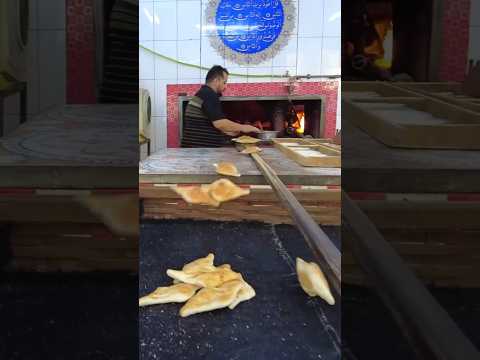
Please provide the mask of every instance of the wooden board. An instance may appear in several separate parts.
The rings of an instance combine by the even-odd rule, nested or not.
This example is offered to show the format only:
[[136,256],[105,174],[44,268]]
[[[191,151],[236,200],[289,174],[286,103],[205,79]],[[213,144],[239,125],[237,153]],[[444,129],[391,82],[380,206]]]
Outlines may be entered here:
[[[217,208],[200,205],[191,205],[187,203],[168,186],[163,185],[157,186],[153,184],[140,184],[140,197],[143,201],[143,217],[147,219],[186,219],[228,221],[257,221],[274,224],[293,224],[288,212],[279,201],[271,188],[266,186],[259,189],[251,189],[251,194],[223,204]],[[319,224],[328,225],[339,225],[341,214],[341,197],[340,189],[333,189],[306,187],[308,188],[291,189],[292,193]]]
[[[214,164],[224,160],[234,163],[242,176],[230,179],[238,184],[261,185],[268,184],[250,156],[239,153],[233,146],[223,148],[198,148],[194,149],[178,148],[170,148],[155,153],[139,164],[139,183],[171,184],[182,183],[210,183],[222,177],[216,173]],[[269,164],[284,183],[288,185],[340,185],[341,168],[303,167],[287,157],[280,151],[273,147],[262,146],[261,157]]]
[[104,226],[100,224],[88,223],[84,224],[53,222],[49,223],[17,223],[12,226],[10,241],[13,258],[11,268],[18,271],[52,272],[59,271],[69,272],[74,271],[82,272],[87,271],[137,271],[138,263],[138,238],[123,237],[114,235]]
[[480,152],[476,151],[395,148],[384,145],[351,123],[345,115],[342,121],[342,136],[344,140],[342,147],[342,174],[346,174],[342,180],[342,187],[350,192],[418,193],[450,193],[461,192],[480,193]]
[[343,99],[342,103],[344,116],[350,121],[370,135],[388,146],[410,148],[453,149],[480,149],[480,114],[454,106],[438,100],[422,98],[410,99],[387,98],[377,99],[358,98],[356,99]]
[[0,180],[0,187],[63,188],[89,189],[94,188],[132,188],[137,187],[138,177],[138,136],[137,105],[116,105],[96,104],[94,105],[70,105],[60,106],[42,113],[18,127],[15,131],[0,140],[0,165],[2,169]]
[[394,83],[390,85],[414,91],[422,95],[433,97],[446,102],[457,105],[463,108],[480,113],[480,98],[468,96],[463,93],[462,84],[457,82],[424,82],[416,83],[409,82],[405,83]]
[[342,81],[342,98],[347,98],[351,99],[358,98],[372,98],[376,99],[396,97],[397,98],[415,98],[420,96],[407,89],[389,86],[389,84],[384,82],[364,81]]
[[304,139],[287,139],[278,138],[272,140],[275,146],[287,156],[298,163],[303,166],[318,167],[341,167],[341,151],[325,145],[319,141],[315,142]]
[[[480,287],[480,280],[477,275],[480,270],[480,262],[477,254],[480,249],[479,241],[480,229],[475,231],[435,229],[383,229],[382,234],[386,240],[425,284],[440,287]],[[346,233],[342,249],[342,281],[349,284],[369,285],[366,277],[352,254],[350,238]]]

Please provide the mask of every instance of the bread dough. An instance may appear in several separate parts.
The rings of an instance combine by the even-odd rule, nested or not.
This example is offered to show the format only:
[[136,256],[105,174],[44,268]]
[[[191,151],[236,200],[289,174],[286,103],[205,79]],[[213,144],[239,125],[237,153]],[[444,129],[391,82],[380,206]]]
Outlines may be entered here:
[[139,306],[146,306],[150,305],[167,303],[176,302],[184,302],[191,298],[199,288],[199,286],[184,283],[180,283],[166,287],[159,287],[153,292],[139,299]]
[[224,202],[228,201],[233,200],[242,196],[248,195],[251,191],[248,189],[243,189],[238,186],[229,180],[227,179],[220,179],[211,184],[209,194],[215,201],[220,202]]
[[194,296],[188,300],[188,301],[180,310],[180,316],[185,317],[199,313],[227,307],[236,299],[239,292],[244,287],[244,282],[241,280],[232,280],[224,283],[220,286],[215,288],[211,287],[202,289]]
[[221,162],[217,164],[214,164],[217,173],[222,175],[240,177],[241,175],[238,171],[238,170],[234,164],[229,162]]
[[209,191],[211,186],[207,185],[203,185],[199,186],[191,186],[187,187],[181,186],[175,186],[171,188],[178,194],[187,202],[191,204],[195,204],[208,205],[217,207],[221,204],[218,201],[211,197]]
[[325,300],[328,304],[333,305],[335,304],[335,300],[331,292],[327,281],[323,273],[317,264],[313,262],[307,263],[303,259],[296,257],[296,265],[297,275],[301,286],[304,291],[310,296],[318,296]]

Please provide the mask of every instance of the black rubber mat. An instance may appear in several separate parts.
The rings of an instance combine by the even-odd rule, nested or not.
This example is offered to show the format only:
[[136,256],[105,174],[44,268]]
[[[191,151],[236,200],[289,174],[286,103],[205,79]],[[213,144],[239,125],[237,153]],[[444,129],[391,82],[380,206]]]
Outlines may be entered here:
[[[393,319],[392,316],[383,303],[373,290],[357,286],[342,286],[342,347],[348,347],[348,356],[344,356],[345,360],[356,359],[384,359],[395,360],[414,359],[415,355]],[[478,331],[478,325],[480,321],[480,289],[476,288],[428,288],[439,303],[449,314],[459,327],[476,347],[480,349],[480,335]]]
[[138,327],[137,276],[126,273],[54,274],[17,274],[1,274],[0,289],[0,359],[19,360],[53,359],[86,360],[129,360],[138,358]]
[[[140,359],[212,359],[260,359],[340,359],[339,331],[340,317],[339,305],[332,307],[321,300],[309,298],[299,286],[295,271],[295,257],[299,256],[307,260],[313,260],[311,253],[298,231],[292,226],[274,226],[257,223],[192,222],[193,221],[176,221],[148,222],[141,225],[139,293],[143,295],[162,285],[171,284],[171,280],[164,274],[167,268],[180,268],[185,263],[213,252],[215,256],[215,265],[230,263],[233,269],[243,274],[245,279],[255,288],[257,295],[252,300],[239,304],[235,310],[223,309],[182,318],[177,314],[182,304],[166,304],[140,308],[139,317]],[[338,228],[328,228],[328,233],[338,243]]]

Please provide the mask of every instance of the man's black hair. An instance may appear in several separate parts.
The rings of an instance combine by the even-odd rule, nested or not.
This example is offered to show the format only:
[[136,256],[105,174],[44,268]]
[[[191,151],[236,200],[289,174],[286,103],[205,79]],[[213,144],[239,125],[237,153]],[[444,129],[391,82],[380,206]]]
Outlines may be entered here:
[[226,68],[223,67],[219,65],[214,65],[208,72],[206,76],[206,83],[208,83],[212,81],[217,78],[219,78],[223,79],[225,72],[228,76],[229,73]]

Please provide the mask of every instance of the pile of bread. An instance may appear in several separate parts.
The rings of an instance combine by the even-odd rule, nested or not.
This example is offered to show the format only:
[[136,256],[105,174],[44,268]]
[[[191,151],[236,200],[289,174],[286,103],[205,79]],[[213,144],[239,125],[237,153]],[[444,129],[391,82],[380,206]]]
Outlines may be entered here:
[[255,290],[245,281],[240,273],[233,271],[229,264],[221,265],[217,267],[213,265],[214,258],[214,254],[209,253],[206,257],[198,259],[183,266],[182,270],[177,270],[167,269],[167,275],[173,279],[174,284],[170,286],[157,288],[154,292],[139,299],[139,305],[142,306],[175,302],[180,303],[186,302],[180,310],[179,314],[183,317],[199,313],[227,307],[232,310],[241,302],[249,300],[255,296]]
[[[184,265],[181,270],[167,269],[167,275],[173,279],[173,285],[158,288],[153,292],[139,299],[139,306],[169,303],[185,303],[178,312],[182,318],[195,314],[228,307],[231,311],[241,302],[252,299],[256,294],[252,286],[246,282],[240,273],[233,271],[229,264],[214,266],[214,254],[209,253],[206,257],[198,259]],[[330,291],[328,283],[318,265],[312,262],[308,263],[298,257],[296,265],[298,279],[303,290],[310,296],[319,296],[329,304],[334,305],[335,301]]]

